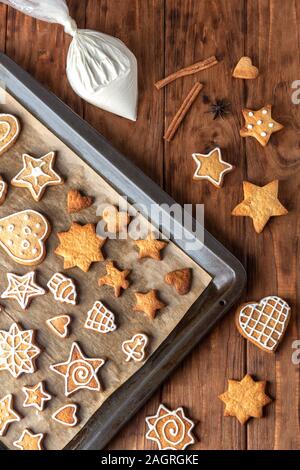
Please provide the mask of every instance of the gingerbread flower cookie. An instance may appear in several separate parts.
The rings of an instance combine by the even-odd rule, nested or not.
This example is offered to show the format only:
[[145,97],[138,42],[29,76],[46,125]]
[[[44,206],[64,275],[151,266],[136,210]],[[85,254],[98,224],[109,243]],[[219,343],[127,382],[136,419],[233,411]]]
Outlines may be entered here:
[[58,315],[47,320],[46,322],[47,324],[54,333],[58,336],[63,339],[67,337],[69,333],[68,328],[69,325],[71,321],[71,317],[68,315]]
[[240,135],[243,137],[253,137],[263,146],[267,145],[272,134],[277,132],[281,130],[284,126],[274,120],[271,115],[272,105],[267,105],[257,111],[252,110],[248,109],[243,109],[242,111],[245,121],[245,125],[240,131]]
[[10,326],[9,331],[0,330],[0,371],[7,370],[14,378],[18,378],[23,373],[29,374],[35,372],[34,360],[40,353],[40,349],[34,344],[33,335],[33,330],[23,330],[15,323]]
[[14,446],[23,451],[39,451],[43,450],[42,443],[43,437],[44,439],[44,435],[43,433],[35,434],[30,431],[31,430],[25,429],[19,439],[13,443]]
[[248,182],[243,182],[244,200],[234,208],[231,215],[238,216],[247,216],[252,218],[255,232],[260,234],[271,217],[286,215],[288,212],[280,202],[278,199],[278,181],[276,180],[261,187]]
[[220,148],[216,148],[207,154],[194,153],[192,156],[197,165],[197,167],[193,177],[194,180],[206,180],[208,181],[218,188],[222,186],[224,177],[225,174],[233,170],[233,166],[222,159],[221,152]]
[[22,419],[20,417],[13,408],[12,400],[13,402],[13,397],[10,393],[4,397],[4,398],[0,399],[0,436],[4,436],[10,424],[14,422],[18,422]]
[[89,208],[93,203],[93,197],[89,196],[85,196],[81,194],[79,190],[73,189],[72,189],[68,191],[67,200],[67,206],[68,212],[69,214],[81,212],[79,211]]
[[20,125],[19,121],[15,116],[8,114],[0,114],[0,156],[4,154],[8,150],[9,150],[16,141],[19,135],[20,131]]
[[263,417],[263,407],[272,401],[265,393],[266,381],[254,381],[251,376],[247,374],[241,381],[232,380],[228,380],[228,390],[218,398],[226,404],[224,416],[231,416],[236,417],[241,424],[245,424],[250,417],[259,418]]
[[128,269],[121,271],[116,268],[113,261],[106,262],[106,267],[107,275],[99,278],[98,283],[99,286],[106,285],[112,287],[114,291],[116,297],[119,297],[122,289],[125,290],[129,287],[129,281],[125,278],[127,278],[131,271]]
[[148,342],[148,338],[145,334],[140,333],[136,334],[130,339],[122,343],[122,350],[126,357],[126,363],[132,360],[136,362],[142,362],[145,358],[146,352],[145,350],[147,346]]
[[36,284],[35,279],[35,272],[30,272],[22,276],[19,276],[11,273],[7,273],[8,285],[5,291],[1,294],[1,298],[8,299],[13,299],[17,301],[22,309],[25,310],[28,306],[32,298],[38,296],[45,294],[45,290]]
[[70,427],[74,427],[78,424],[78,420],[77,416],[78,406],[75,404],[68,404],[61,407],[52,414],[52,419],[57,422],[65,426]]
[[69,357],[66,362],[50,365],[51,370],[64,377],[65,385],[65,395],[68,396],[79,390],[84,389],[99,391],[101,390],[100,382],[96,375],[100,367],[102,367],[105,362],[102,358],[88,358],[84,356],[76,341],[72,345]]
[[1,175],[0,176],[0,206],[5,202],[7,194],[8,189],[8,185],[7,184],[3,179]]
[[47,286],[53,295],[55,300],[60,302],[69,304],[76,305],[77,295],[76,288],[74,282],[71,278],[67,277],[60,273],[55,273],[48,282]]
[[72,268],[77,266],[85,272],[87,272],[93,262],[103,261],[104,259],[101,249],[107,239],[99,237],[96,233],[95,224],[89,224],[83,225],[73,222],[68,232],[58,232],[59,244],[55,251],[56,254],[62,256],[64,259],[64,269]]
[[52,396],[48,393],[45,390],[43,382],[39,382],[39,383],[32,387],[22,387],[22,389],[25,394],[25,399],[23,403],[24,408],[25,407],[31,407],[35,408],[39,411],[43,411],[45,407],[45,402],[51,400]]
[[154,288],[148,292],[143,294],[144,293],[140,293],[136,292],[135,294],[136,300],[136,304],[133,308],[134,311],[143,312],[147,314],[151,319],[154,319],[157,311],[165,307],[166,305],[157,298],[157,292]]
[[139,257],[140,259],[145,258],[151,258],[157,260],[161,260],[161,251],[167,246],[168,242],[157,239],[154,238],[152,234],[149,234],[145,240],[138,240],[134,242],[137,247],[138,247],[139,251]]
[[157,443],[159,450],[185,450],[190,445],[196,443],[192,433],[194,426],[194,422],[187,418],[182,407],[180,407],[173,411],[169,410],[168,408],[161,404],[158,409],[156,415],[145,418],[148,426],[148,431],[146,435],[146,438]]
[[46,218],[39,213],[33,210],[25,210],[0,219],[0,245],[13,260],[17,263],[28,266],[32,266],[40,264],[46,256],[45,242],[49,236],[51,231],[51,228]]
[[53,170],[53,166],[55,157],[55,152],[49,152],[49,153],[40,158],[35,158],[27,154],[22,154],[23,164],[23,169],[12,179],[11,184],[16,187],[27,188],[30,192],[34,200],[38,202],[42,197],[47,187],[52,186],[61,185],[63,182],[62,178]]
[[264,297],[258,304],[253,302],[244,304],[237,309],[236,316],[236,324],[239,331],[243,336],[261,349],[270,353],[275,352],[283,337],[290,320],[291,310],[288,304],[282,299],[276,296]]
[[86,321],[84,327],[91,330],[104,334],[115,331],[117,327],[115,323],[115,317],[113,313],[108,309],[105,306],[101,301],[96,301],[93,306],[91,310],[88,311]]

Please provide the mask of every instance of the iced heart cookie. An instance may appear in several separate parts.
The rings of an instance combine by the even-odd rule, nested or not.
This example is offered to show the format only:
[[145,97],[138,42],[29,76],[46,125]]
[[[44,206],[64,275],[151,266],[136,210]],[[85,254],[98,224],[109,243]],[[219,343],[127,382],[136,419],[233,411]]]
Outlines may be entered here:
[[284,335],[290,319],[290,307],[284,300],[276,296],[264,297],[259,303],[246,303],[238,308],[236,314],[236,324],[239,331],[243,336],[261,349],[267,352],[275,352]]
[[46,254],[45,244],[44,243],[50,234],[51,230],[50,226],[46,218],[39,213],[33,210],[25,210],[0,219],[0,245],[14,261],[22,265],[31,266],[40,264],[43,260]]
[[10,148],[14,144],[18,137],[20,132],[20,124],[18,120],[15,116],[8,114],[0,114],[0,156]]
[[145,334],[139,333],[134,335],[131,339],[123,342],[122,345],[122,350],[126,357],[126,363],[132,360],[136,362],[140,362],[144,360],[146,354],[145,350],[147,346],[148,342],[148,338]]
[[10,394],[3,397],[5,398],[0,399],[0,436],[4,436],[6,432],[9,425],[14,422],[19,422],[21,418],[20,417],[15,411],[13,408],[12,402],[14,397]]
[[57,422],[65,426],[70,427],[74,427],[77,425],[78,421],[77,414],[78,406],[74,404],[67,404],[58,409],[57,411],[52,414],[52,419]]
[[48,186],[54,186],[62,184],[63,182],[62,178],[53,170],[53,165],[55,157],[55,152],[49,152],[49,153],[40,158],[35,158],[27,154],[22,154],[23,164],[23,169],[12,179],[11,184],[16,187],[27,188],[30,192],[34,200],[38,202],[42,197],[45,191]]
[[167,274],[166,275],[164,279],[166,283],[167,284],[173,286],[176,290],[179,295],[183,295],[187,294],[190,290],[191,289],[192,275],[192,270],[189,268],[185,268],[177,270],[171,272]]
[[69,335],[68,327],[71,321],[71,317],[68,315],[59,315],[54,317],[47,320],[46,322],[47,324],[54,333],[61,338],[65,338]]
[[256,111],[248,109],[243,109],[242,111],[245,121],[245,125],[240,131],[240,135],[243,137],[253,137],[263,146],[267,145],[272,134],[281,130],[284,126],[274,120],[271,115],[272,105],[267,105],[262,108]]
[[161,403],[156,414],[145,419],[148,426],[148,431],[146,435],[146,438],[157,443],[159,450],[185,450],[190,445],[196,443],[192,431],[195,423],[186,417],[182,407],[180,407],[175,410],[170,410]]
[[4,203],[7,195],[8,187],[7,183],[3,180],[2,176],[0,176],[0,206]]
[[233,76],[234,78],[247,79],[254,79],[258,77],[259,73],[259,72],[258,68],[254,66],[250,57],[244,56],[239,60],[233,72]]

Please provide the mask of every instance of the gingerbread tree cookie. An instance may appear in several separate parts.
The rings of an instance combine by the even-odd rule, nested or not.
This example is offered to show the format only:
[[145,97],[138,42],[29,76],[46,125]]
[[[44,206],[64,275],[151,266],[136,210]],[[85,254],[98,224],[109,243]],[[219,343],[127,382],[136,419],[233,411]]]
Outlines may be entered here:
[[64,258],[64,268],[67,269],[77,266],[85,272],[87,272],[93,262],[103,261],[104,259],[101,249],[107,239],[102,238],[96,234],[95,224],[88,224],[81,226],[80,224],[73,222],[69,230],[70,231],[58,233],[60,244],[54,252]]
[[106,267],[107,275],[99,278],[98,282],[98,286],[107,285],[114,288],[115,297],[119,297],[121,293],[121,289],[127,289],[129,286],[129,281],[126,279],[130,273],[130,270],[128,269],[121,271],[116,268],[113,261],[106,262]]
[[166,305],[157,298],[157,291],[153,289],[148,292],[144,294],[136,292],[135,294],[136,300],[136,304],[133,308],[134,311],[143,312],[147,314],[151,319],[154,319],[157,311],[165,307]]
[[286,215],[288,212],[280,202],[278,199],[278,181],[276,180],[261,187],[248,182],[243,182],[244,200],[234,208],[231,215],[238,216],[247,216],[252,218],[255,231],[260,234],[269,220],[273,216],[279,216]]
[[263,407],[272,401],[265,393],[266,381],[254,381],[251,376],[247,374],[241,381],[232,380],[228,380],[228,390],[218,397],[226,404],[225,409],[224,416],[231,416],[236,417],[241,424],[245,424],[250,417],[259,418],[263,417]]
[[263,146],[267,145],[272,134],[281,130],[284,126],[274,120],[271,115],[272,105],[267,105],[262,108],[256,111],[248,109],[243,109],[242,111],[245,121],[245,125],[240,131],[240,135],[243,137],[253,137]]
[[150,234],[149,234],[145,240],[138,240],[134,242],[135,244],[139,249],[139,257],[140,259],[145,258],[151,258],[157,260],[161,260],[161,251],[166,247],[168,243],[164,241],[156,239]]

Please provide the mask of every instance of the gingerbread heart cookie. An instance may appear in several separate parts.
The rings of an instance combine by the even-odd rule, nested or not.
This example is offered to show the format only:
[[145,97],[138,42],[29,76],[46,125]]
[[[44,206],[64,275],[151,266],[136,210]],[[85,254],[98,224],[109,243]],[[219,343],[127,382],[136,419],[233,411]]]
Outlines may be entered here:
[[26,210],[10,215],[0,219],[0,245],[13,260],[18,263],[23,265],[30,266],[37,265],[41,263],[46,255],[45,242],[49,235],[51,230],[50,226],[46,218],[36,211],[32,210]]
[[0,114],[0,156],[10,148],[14,144],[18,137],[20,132],[20,124],[18,120],[15,116],[8,114]]
[[259,71],[257,67],[253,65],[251,58],[246,56],[243,56],[239,61],[236,66],[233,72],[233,76],[234,78],[245,79],[254,79],[258,77],[259,73]]
[[236,313],[236,324],[239,331],[243,336],[261,349],[270,353],[275,351],[283,337],[290,319],[290,307],[284,300],[276,296],[264,297],[259,303],[246,303],[239,307]]
[[167,274],[166,275],[164,279],[166,284],[173,286],[179,295],[183,295],[188,294],[191,288],[192,278],[192,270],[189,268],[184,268],[182,269],[176,270],[171,272]]

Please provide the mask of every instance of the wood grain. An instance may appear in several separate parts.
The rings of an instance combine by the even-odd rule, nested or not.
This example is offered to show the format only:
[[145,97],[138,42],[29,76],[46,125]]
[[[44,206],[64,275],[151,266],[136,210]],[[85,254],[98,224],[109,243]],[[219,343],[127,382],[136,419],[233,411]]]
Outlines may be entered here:
[[[69,38],[64,35],[61,27],[34,22],[8,8],[7,39],[7,53],[62,98],[101,132],[181,203],[205,203],[205,223],[207,228],[244,263],[248,273],[248,288],[244,298],[251,301],[276,292],[289,301],[293,309],[293,318],[285,339],[276,356],[270,356],[247,344],[236,332],[232,312],[178,369],[162,388],[110,445],[111,449],[140,449],[153,447],[144,438],[144,417],[155,412],[159,401],[171,406],[184,405],[193,419],[199,421],[196,431],[200,441],[194,448],[299,449],[299,368],[291,363],[292,341],[300,336],[300,326],[296,316],[299,305],[299,225],[297,218],[299,211],[299,107],[291,103],[291,82],[299,78],[299,33],[300,1],[260,0],[135,0],[71,0],[72,14],[80,24],[120,37],[135,53],[139,62],[140,103],[138,122],[134,124],[82,103],[74,94],[67,83],[63,67]],[[266,409],[266,417],[261,420],[253,420],[243,428],[232,418],[223,418],[223,405],[215,397],[226,388],[226,378],[241,378],[246,371],[270,382],[268,392],[277,400]],[[289,216],[272,220],[261,235],[256,235],[248,219],[230,217],[231,209],[242,199],[242,181],[246,179],[261,185],[275,177],[280,179],[280,199],[290,211]],[[192,182],[191,152],[204,151],[217,144],[224,148],[224,157],[237,168],[226,178],[224,188],[219,191],[207,184]],[[274,103],[274,117],[286,127],[283,131],[273,136],[265,150],[255,140],[239,138],[239,130],[243,123],[241,112],[242,106],[259,107],[269,102]],[[197,79],[204,82],[206,88],[171,144],[163,143],[162,134],[182,99]],[[213,54],[223,57],[221,64],[196,76],[178,80],[159,92],[153,87],[156,81],[176,70]],[[246,82],[231,78],[231,71],[242,55],[249,55],[260,70],[259,79]],[[209,103],[218,98],[226,98],[232,103],[232,116],[223,121],[213,121],[207,112]],[[0,48],[4,49],[5,18],[1,16]]]

